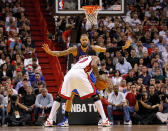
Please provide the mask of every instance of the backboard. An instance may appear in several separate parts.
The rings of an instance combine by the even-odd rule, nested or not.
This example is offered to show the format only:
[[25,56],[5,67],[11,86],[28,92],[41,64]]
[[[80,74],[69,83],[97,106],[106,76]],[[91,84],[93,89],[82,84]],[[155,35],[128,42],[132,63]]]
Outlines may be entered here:
[[123,15],[125,12],[125,0],[55,0],[55,14],[58,15],[84,15],[84,11],[82,10],[82,6],[89,5],[99,5],[103,8],[99,11],[99,15]]

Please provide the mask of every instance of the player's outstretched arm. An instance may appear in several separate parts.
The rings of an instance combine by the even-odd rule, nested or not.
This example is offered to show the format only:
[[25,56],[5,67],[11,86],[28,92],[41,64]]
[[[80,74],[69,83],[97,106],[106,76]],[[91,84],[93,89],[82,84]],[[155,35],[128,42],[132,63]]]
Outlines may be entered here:
[[110,47],[106,48],[95,45],[92,45],[91,47],[94,51],[99,52],[113,52],[119,50],[124,50],[130,47],[130,46],[132,42],[132,40],[128,40],[124,46],[118,47]]
[[130,40],[126,41],[126,43],[123,47],[122,45],[122,50],[124,50],[130,47],[130,46],[132,42],[132,40]]
[[63,56],[71,54],[72,53],[73,55],[75,51],[76,53],[77,49],[75,46],[67,49],[68,50],[58,51],[52,51],[47,44],[43,44],[42,47],[47,54],[51,54],[49,55],[60,57],[58,56]]

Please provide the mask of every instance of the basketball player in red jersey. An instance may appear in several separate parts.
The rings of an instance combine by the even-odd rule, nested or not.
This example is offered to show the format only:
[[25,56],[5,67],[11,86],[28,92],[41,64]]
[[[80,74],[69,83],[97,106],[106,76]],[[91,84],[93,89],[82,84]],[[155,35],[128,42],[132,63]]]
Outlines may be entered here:
[[[94,73],[96,78],[99,79],[103,80],[103,79],[99,74],[98,69],[98,65],[100,61],[98,57],[96,56],[89,56],[81,58],[71,69],[70,69],[66,75],[65,74],[63,85],[62,83],[62,88],[60,88],[59,93],[60,94],[56,96],[55,102],[56,106],[55,105],[55,110],[52,110],[51,113],[54,112],[56,112],[60,106],[61,98],[69,99],[71,98],[71,94],[74,89],[77,89],[79,94],[80,98],[83,99],[90,97],[92,97],[94,101],[94,103],[98,110],[102,119],[102,126],[110,126],[110,124],[105,114],[99,95],[96,94],[96,90],[92,82],[91,82],[89,77],[88,77],[93,70]],[[48,119],[47,120],[45,123],[45,126],[52,126],[52,120]]]
[[[128,41],[125,46],[114,48],[115,47],[107,48],[103,48],[99,46],[95,45],[90,45],[89,43],[89,39],[87,35],[86,34],[82,34],[80,39],[81,45],[68,48],[67,50],[61,51],[51,51],[47,44],[45,44],[43,45],[43,49],[44,49],[46,53],[51,54],[49,55],[60,57],[58,56],[63,56],[67,55],[72,54],[77,61],[82,57],[85,56],[87,56],[89,50],[93,50],[97,52],[112,52],[118,50],[122,50],[120,49],[124,50],[128,48],[129,48],[129,47],[131,43],[131,41]],[[72,92],[70,99],[66,101],[65,114],[65,121],[68,117],[68,115],[71,110],[73,98],[74,98],[74,94]],[[48,117],[52,117],[50,119],[54,117],[56,115],[51,113],[50,112],[50,116]],[[67,122],[64,122],[61,126],[68,126]],[[53,111],[55,106],[55,101],[53,104]]]

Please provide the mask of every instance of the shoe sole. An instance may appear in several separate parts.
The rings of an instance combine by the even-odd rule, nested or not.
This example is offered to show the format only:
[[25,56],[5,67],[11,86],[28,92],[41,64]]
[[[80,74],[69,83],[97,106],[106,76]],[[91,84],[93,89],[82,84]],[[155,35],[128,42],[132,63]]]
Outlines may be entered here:
[[101,125],[104,127],[110,127],[112,125]]
[[59,125],[57,126],[64,127],[69,127],[69,125]]
[[53,125],[43,125],[43,127],[53,127]]

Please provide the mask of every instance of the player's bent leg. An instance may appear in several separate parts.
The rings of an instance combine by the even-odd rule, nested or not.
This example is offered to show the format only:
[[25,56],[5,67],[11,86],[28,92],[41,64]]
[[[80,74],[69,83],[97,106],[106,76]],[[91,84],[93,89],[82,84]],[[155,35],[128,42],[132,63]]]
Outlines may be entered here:
[[93,96],[92,95],[94,102],[94,103],[97,108],[100,115],[102,119],[102,124],[100,125],[105,126],[110,126],[110,123],[105,114],[102,103],[101,102],[100,98],[98,94],[97,94]]
[[56,112],[60,106],[61,98],[61,97],[57,95],[54,102],[53,101],[53,105],[50,113],[49,116],[44,124],[45,127],[52,127],[53,125],[53,119],[56,114]]
[[66,101],[65,110],[66,112],[70,112],[71,111],[73,99],[75,95],[72,93],[70,99]]
[[72,92],[70,99],[66,101],[65,110],[65,114],[64,118],[61,122],[56,125],[60,126],[65,127],[69,126],[68,120],[69,112],[71,111],[73,99],[74,98],[74,94]]

